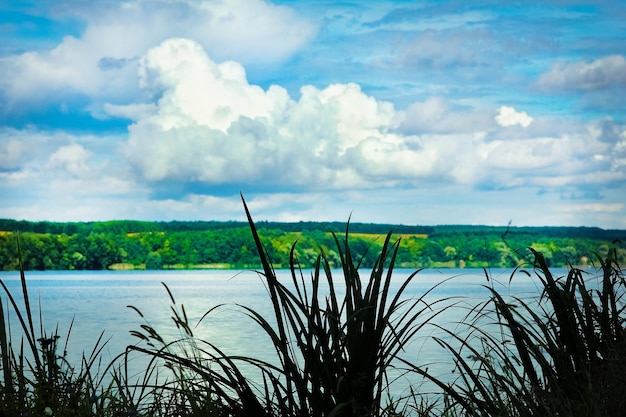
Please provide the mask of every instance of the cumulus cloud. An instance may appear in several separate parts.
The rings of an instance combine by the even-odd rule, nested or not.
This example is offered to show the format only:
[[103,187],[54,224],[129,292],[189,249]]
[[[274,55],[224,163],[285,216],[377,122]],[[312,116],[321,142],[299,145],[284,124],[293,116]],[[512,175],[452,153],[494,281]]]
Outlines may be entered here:
[[0,170],[9,170],[13,169],[17,167],[22,156],[26,149],[25,143],[21,142],[15,138],[10,138],[5,141],[0,141]]
[[[43,3],[33,19],[18,23],[0,48],[0,123],[14,128],[0,127],[0,193],[11,198],[0,201],[1,216],[92,220],[105,218],[198,219],[210,217],[227,220],[242,214],[238,191],[243,190],[252,209],[264,217],[284,220],[344,218],[351,212],[378,220],[497,222],[533,222],[532,214],[541,211],[541,222],[614,225],[624,207],[623,189],[626,182],[626,126],[623,119],[624,57],[614,32],[621,22],[613,15],[587,11],[577,16],[539,7],[530,19],[527,11],[494,8],[456,13],[448,4],[413,8],[398,3],[360,4],[312,2],[274,4],[265,0],[140,0],[93,2],[65,0]],[[608,30],[606,40],[590,39],[573,44],[563,35],[574,19],[581,30],[591,33],[600,25]],[[557,53],[572,57],[572,61],[544,68],[537,67]],[[50,22],[37,28],[35,37],[24,39],[28,23]],[[574,92],[550,98],[533,95],[539,87],[545,92]],[[530,77],[545,70],[532,89]],[[580,203],[578,211],[566,211],[562,207]]]
[[[117,137],[103,137],[95,140],[93,136],[72,135],[64,133],[43,132],[30,128],[21,130],[9,129],[0,129],[0,156],[0,194],[11,197],[4,206],[15,204],[15,210],[5,212],[16,218],[28,218],[28,214],[23,207],[18,209],[19,203],[35,196],[40,203],[40,214],[34,218],[49,214],[53,205],[65,207],[59,218],[68,218],[70,212],[75,213],[84,208],[86,217],[91,212],[88,206],[94,204],[95,199],[105,206],[104,200],[113,196],[145,194],[145,186],[136,183],[125,167],[125,162],[116,156],[115,149]],[[2,153],[2,148],[10,150],[7,154]]]
[[[561,131],[549,123],[508,106],[499,107],[496,117],[493,110],[457,104],[435,97],[410,105],[406,111],[396,110],[392,104],[370,97],[356,84],[333,84],[321,89],[310,85],[303,86],[297,99],[292,97],[279,85],[265,89],[249,83],[243,66],[234,61],[216,62],[195,42],[183,39],[172,39],[151,50],[142,58],[140,71],[142,87],[153,92],[159,100],[129,128],[129,140],[124,145],[124,155],[140,176],[149,183],[178,183],[214,186],[229,184],[282,190],[357,189],[398,186],[418,186],[427,182],[464,184],[481,188],[508,188],[530,186],[563,187],[621,181],[626,178],[625,168],[616,168],[621,141],[607,141],[608,127],[578,124]],[[625,126],[614,124],[610,131],[613,138],[621,136]]]
[[506,127],[510,126],[519,125],[525,128],[529,126],[532,122],[533,118],[529,116],[526,112],[517,112],[513,107],[505,106],[501,106],[498,115],[496,116],[496,120],[499,125]]
[[80,177],[89,176],[91,169],[90,170],[89,159],[92,154],[81,145],[75,143],[70,145],[62,146],[50,156],[48,166],[51,168],[61,168],[73,176]]
[[555,64],[550,70],[544,73],[539,77],[538,82],[539,87],[546,90],[591,90],[607,88],[614,86],[626,86],[626,59],[620,55],[610,55],[590,62],[582,61]]
[[191,122],[218,129],[223,132],[242,116],[252,119],[259,117],[271,119],[273,113],[280,113],[288,100],[288,96],[284,88],[272,87],[266,92],[259,87],[248,84],[245,71],[241,64],[233,61],[228,61],[218,64],[211,60],[199,44],[187,40],[177,39],[163,43],[160,47],[152,49],[143,59],[140,69],[140,85],[145,88],[154,89],[165,92],[159,102],[159,108],[153,120],[158,120],[164,130],[184,126]]
[[440,97],[429,97],[426,100],[412,103],[401,116],[401,120],[400,128],[403,132],[415,134],[434,133],[466,133],[469,131],[485,131],[493,127],[493,117],[491,111],[484,109],[476,109],[467,105],[455,103],[447,99]]
[[0,58],[0,70],[4,76],[0,80],[0,93],[5,93],[8,108],[19,106],[21,102],[39,103],[74,94],[87,95],[96,101],[127,102],[138,93],[135,78],[139,58],[150,48],[173,36],[184,36],[195,40],[214,56],[224,59],[232,59],[249,64],[279,62],[290,56],[315,34],[316,28],[289,8],[275,5],[261,0],[214,1],[206,0],[161,0],[146,2],[138,1],[107,3],[107,8],[97,6],[88,13],[77,7],[76,14],[85,21],[86,27],[80,37],[66,36],[60,44],[48,51],[36,51]]
[[358,165],[346,164],[349,151],[351,160],[367,166],[376,162],[377,146],[396,153],[399,161],[406,165],[406,157],[402,155],[404,143],[390,131],[395,115],[393,104],[379,101],[363,93],[357,84],[337,84],[321,89],[311,86],[303,86],[299,100],[294,101],[283,87],[271,86],[266,90],[248,83],[243,67],[235,62],[215,63],[197,43],[182,39],[171,39],[149,52],[142,61],[141,74],[142,87],[159,91],[160,98],[154,113],[139,120],[131,127],[127,155],[148,180],[156,181],[171,178],[212,183],[228,182],[232,183],[266,181],[273,184],[284,183],[294,185],[306,183],[332,187],[344,184],[364,183],[363,178],[354,171]]

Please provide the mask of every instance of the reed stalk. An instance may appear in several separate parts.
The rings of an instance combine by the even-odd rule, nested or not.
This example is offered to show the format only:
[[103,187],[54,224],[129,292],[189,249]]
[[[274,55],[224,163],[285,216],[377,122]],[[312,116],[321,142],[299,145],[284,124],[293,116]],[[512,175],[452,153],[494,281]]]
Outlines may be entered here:
[[[242,306],[249,315],[271,339],[280,364],[278,373],[267,371],[268,377],[278,401],[275,406],[280,416],[377,416],[384,412],[383,398],[388,389],[388,373],[393,367],[400,352],[436,314],[435,306],[424,301],[429,292],[416,299],[404,298],[404,292],[420,270],[413,272],[394,293],[391,289],[392,276],[400,240],[393,242],[391,232],[386,237],[379,255],[368,277],[364,279],[359,268],[361,258],[354,258],[349,245],[349,221],[344,237],[333,234],[339,258],[342,277],[336,280],[331,263],[321,250],[307,280],[298,262],[296,252],[297,242],[292,246],[289,263],[291,282],[283,283],[279,281],[263,245],[245,201],[241,197],[263,269],[260,273],[267,287],[274,313],[273,323],[250,307]],[[336,285],[337,281],[343,284],[342,293]]]
[[[626,406],[623,390],[626,383],[626,323],[624,298],[626,283],[623,273],[616,261],[615,251],[610,251],[606,259],[599,258],[600,267],[595,280],[584,270],[572,268],[565,277],[557,277],[553,275],[541,253],[531,249],[535,262],[535,274],[544,288],[539,300],[527,300],[517,296],[505,297],[489,285],[485,287],[492,293],[489,304],[476,306],[476,314],[484,320],[480,323],[466,323],[470,336],[463,336],[441,327],[450,338],[437,338],[438,343],[450,352],[460,371],[460,377],[452,384],[415,370],[437,384],[452,402],[450,409],[457,415],[467,416],[556,417],[621,417]],[[484,317],[491,317],[491,325],[485,326]]]
[[[50,335],[43,329],[41,307],[39,307],[39,335],[35,331],[35,326],[22,258],[22,253],[18,233],[17,238],[17,248],[23,305],[22,309],[4,281],[0,279],[0,283],[7,301],[7,307],[4,306],[4,297],[0,296],[0,363],[2,367],[2,379],[0,383],[0,416],[16,416],[32,414],[45,415],[52,412],[57,417],[72,416],[104,416],[107,411],[106,405],[100,408],[93,400],[104,394],[101,385],[103,378],[96,372],[100,364],[101,353],[106,344],[101,333],[89,356],[84,355],[78,368],[68,363],[65,357],[73,323],[70,323],[62,355],[58,354],[60,337],[58,327]],[[21,336],[18,346],[13,343],[10,314],[14,313],[20,325],[17,330]]]

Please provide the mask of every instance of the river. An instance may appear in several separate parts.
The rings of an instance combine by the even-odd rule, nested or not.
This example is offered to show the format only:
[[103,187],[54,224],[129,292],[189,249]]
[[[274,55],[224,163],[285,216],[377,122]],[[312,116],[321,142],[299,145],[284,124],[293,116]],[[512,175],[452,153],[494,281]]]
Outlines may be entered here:
[[[273,362],[274,354],[273,347],[268,338],[250,318],[246,316],[236,304],[252,307],[266,317],[271,318],[272,309],[267,292],[259,275],[253,271],[215,270],[196,271],[118,271],[26,272],[27,284],[37,330],[39,326],[39,314],[43,319],[43,328],[48,336],[58,327],[60,353],[64,350],[70,323],[74,321],[67,345],[67,358],[70,363],[78,364],[84,352],[89,355],[102,331],[107,344],[102,353],[103,364],[125,350],[126,345],[138,343],[139,339],[130,335],[130,330],[140,330],[140,325],[148,324],[171,341],[181,334],[171,319],[170,297],[162,283],[166,283],[179,306],[183,304],[195,336],[215,344],[228,354],[242,354]],[[537,297],[540,291],[540,283],[536,277],[518,273],[510,280],[511,270],[492,270],[487,281],[484,270],[426,270],[419,272],[405,292],[405,298],[421,298],[437,284],[442,283],[424,298],[425,303],[438,307],[455,303],[433,319],[433,323],[455,331],[461,328],[458,323],[464,321],[469,308],[487,300],[490,292],[483,286],[493,286],[503,294]],[[439,334],[435,326],[424,326],[401,355],[405,358],[437,375],[450,374],[454,367],[450,354],[433,341],[432,336]],[[0,276],[23,309],[19,276],[18,272],[1,272]],[[11,322],[11,331],[14,344],[21,336],[15,314],[11,308],[7,309],[7,296],[0,290],[0,297]],[[413,270],[395,269],[391,290],[393,294]],[[399,378],[395,392],[404,391],[415,382],[412,376]],[[194,326],[208,310],[217,305],[224,305],[210,314],[196,327]],[[341,288],[342,271],[333,271],[338,288]],[[277,271],[281,280],[289,281],[288,271]],[[555,275],[567,274],[566,270],[556,270]],[[133,306],[142,312],[143,318],[133,309],[127,306]],[[362,277],[368,277],[368,272],[362,272]],[[440,300],[450,300],[445,303],[437,304]],[[433,312],[426,311],[424,318]]]

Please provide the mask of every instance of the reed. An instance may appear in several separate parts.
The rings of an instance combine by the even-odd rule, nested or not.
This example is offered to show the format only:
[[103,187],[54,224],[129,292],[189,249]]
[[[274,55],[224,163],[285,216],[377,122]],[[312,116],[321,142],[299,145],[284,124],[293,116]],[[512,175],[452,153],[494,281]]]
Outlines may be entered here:
[[[612,250],[605,259],[599,258],[600,269],[595,277],[580,269],[572,268],[566,276],[554,277],[541,253],[531,250],[535,259],[535,273],[544,288],[539,300],[526,300],[516,296],[506,298],[491,286],[486,286],[492,294],[490,302],[475,308],[476,316],[482,321],[467,324],[471,336],[463,336],[446,329],[450,339],[438,338],[439,344],[450,351],[460,371],[460,377],[453,383],[447,383],[415,370],[435,382],[452,402],[447,411],[452,410],[454,415],[473,416],[545,416],[572,417],[576,416],[599,417],[621,416],[626,405],[623,388],[626,382],[626,336],[624,295],[626,282]],[[485,317],[491,318],[493,324],[485,326]]]
[[[424,326],[437,315],[436,305],[424,302],[428,292],[416,300],[402,295],[419,271],[414,272],[392,291],[392,275],[399,243],[391,241],[391,233],[387,235],[375,265],[366,278],[360,274],[360,258],[355,259],[350,248],[348,226],[344,237],[334,236],[342,276],[338,282],[334,267],[321,250],[308,279],[299,265],[296,253],[297,242],[292,246],[290,256],[290,282],[280,282],[269,259],[244,199],[243,204],[263,269],[258,272],[266,286],[273,308],[273,316],[265,317],[251,306],[239,305],[242,311],[254,321],[269,338],[276,354],[276,360],[271,363],[254,358],[229,355],[212,342],[195,338],[183,305],[178,305],[168,287],[164,284],[171,302],[172,319],[182,336],[170,341],[146,321],[133,335],[140,339],[141,345],[128,346],[130,350],[152,356],[151,371],[165,366],[169,369],[168,380],[155,385],[150,397],[157,400],[161,410],[174,410],[181,416],[215,415],[296,416],[366,416],[393,415],[404,407],[396,400],[390,399],[388,388],[388,373],[395,365],[397,356]],[[243,371],[253,366],[262,376],[262,383],[254,383]],[[150,405],[137,409],[154,416],[155,408]],[[209,308],[200,321],[221,306]],[[140,309],[131,307],[142,317]]]
[[[279,280],[242,195],[243,204],[262,269],[257,272],[266,287],[273,311],[268,317],[246,304],[237,306],[271,340],[275,361],[228,354],[219,346],[219,340],[205,340],[195,335],[196,326],[225,305],[212,306],[196,323],[191,323],[183,304],[178,303],[167,284],[162,283],[171,303],[170,315],[179,335],[167,336],[154,327],[137,306],[129,306],[144,322],[130,334],[136,340],[102,370],[101,353],[106,343],[101,335],[76,369],[65,358],[73,322],[69,328],[61,355],[58,327],[50,334],[34,319],[18,242],[22,306],[1,279],[4,294],[0,301],[0,416],[27,415],[137,417],[257,416],[262,417],[376,417],[380,416],[477,417],[605,417],[622,416],[626,405],[623,389],[626,384],[626,281],[613,249],[605,258],[599,257],[596,274],[572,267],[566,276],[554,277],[541,253],[530,249],[534,260],[533,271],[544,290],[539,298],[506,295],[496,290],[489,272],[485,270],[489,300],[470,307],[462,323],[437,323],[433,320],[446,309],[458,307],[457,300],[443,298],[427,302],[436,286],[415,299],[406,294],[419,269],[397,284],[392,279],[400,243],[387,233],[371,271],[360,268],[366,254],[355,255],[350,245],[349,221],[344,235],[333,234],[337,257],[329,259],[321,247],[312,268],[304,270],[297,259],[297,241],[292,245],[289,260],[289,280]],[[428,373],[427,364],[407,360],[402,353],[412,341],[424,334],[426,325],[443,332],[433,339],[449,352],[456,367],[454,379],[444,380]],[[408,372],[432,382],[439,389],[437,402],[415,384],[406,398],[392,398],[390,392],[391,371]],[[532,273],[519,267],[511,275],[510,280]],[[131,370],[138,357],[145,366],[138,374]],[[14,314],[20,327],[11,330],[9,314]],[[252,368],[261,378],[256,380],[247,373]]]
[[[66,356],[73,323],[70,323],[63,348],[63,354],[59,354],[59,343],[60,339],[58,326],[50,335],[42,328],[41,306],[39,317],[39,333],[37,333],[26,282],[20,244],[18,235],[17,246],[23,304],[22,308],[1,278],[0,283],[7,301],[6,307],[5,298],[0,295],[0,354],[2,370],[0,384],[0,415],[5,416],[43,415],[68,416],[104,416],[110,409],[111,401],[103,399],[111,397],[102,387],[103,375],[99,373],[101,362],[101,353],[106,344],[102,332],[88,356],[84,354],[81,363],[77,368],[68,363]],[[9,318],[10,313],[15,314],[20,326],[17,330],[22,337],[15,344]]]
[[[402,296],[419,270],[404,280],[396,291],[391,291],[391,283],[399,242],[391,242],[391,232],[386,237],[376,261],[368,277],[363,277],[359,268],[361,258],[355,258],[350,249],[348,223],[344,237],[333,234],[340,263],[342,278],[334,277],[333,267],[322,250],[317,258],[308,281],[299,265],[296,253],[297,241],[292,247],[290,257],[291,282],[283,283],[279,281],[255,227],[252,217],[244,200],[244,207],[263,268],[260,272],[267,287],[274,311],[273,323],[249,307],[242,307],[271,339],[280,364],[278,368],[268,369],[267,376],[275,396],[274,406],[279,416],[370,416],[381,415],[396,408],[386,409],[383,401],[388,390],[388,372],[395,365],[398,355],[423,327],[437,315],[436,306],[424,301],[429,292],[416,299],[406,298]],[[341,291],[335,286],[340,279],[344,287]],[[322,291],[322,282],[328,291]]]
[[[254,359],[229,356],[213,343],[196,337],[193,331],[211,312],[220,307],[219,305],[209,309],[195,325],[190,323],[183,304],[177,304],[173,294],[167,285],[163,283],[171,302],[171,317],[180,335],[172,340],[150,324],[139,308],[129,305],[145,322],[139,329],[131,331],[132,335],[139,339],[140,343],[128,346],[125,356],[132,352],[141,354],[151,358],[147,365],[145,372],[146,377],[138,384],[129,384],[128,374],[119,380],[126,386],[132,386],[140,391],[141,395],[127,395],[128,401],[139,415],[166,417],[173,415],[182,417],[203,416],[270,416],[271,414],[259,395],[259,391],[240,369],[245,362],[259,367],[269,365]],[[128,360],[122,362],[127,364]]]

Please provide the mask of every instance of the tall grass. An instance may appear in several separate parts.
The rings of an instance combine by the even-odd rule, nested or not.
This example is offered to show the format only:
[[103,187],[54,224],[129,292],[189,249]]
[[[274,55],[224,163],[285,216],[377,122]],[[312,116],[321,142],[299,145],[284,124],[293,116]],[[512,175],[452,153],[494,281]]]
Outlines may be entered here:
[[[266,287],[272,312],[264,315],[254,306],[237,306],[270,339],[275,361],[230,354],[221,348],[218,340],[206,340],[196,336],[196,326],[224,305],[211,306],[197,323],[191,323],[184,305],[177,302],[166,283],[162,284],[171,302],[170,315],[178,336],[164,336],[136,306],[129,306],[144,322],[130,334],[136,341],[101,371],[100,355],[106,343],[101,336],[77,369],[64,360],[72,324],[60,355],[58,327],[52,334],[43,330],[41,314],[36,328],[20,254],[20,278],[23,306],[0,279],[6,298],[0,298],[0,416],[41,415],[67,416],[186,417],[211,416],[307,417],[424,416],[536,417],[621,416],[626,408],[626,330],[625,303],[626,281],[613,252],[598,260],[598,275],[572,267],[563,277],[554,277],[541,253],[531,250],[535,260],[533,272],[543,289],[540,297],[509,296],[495,289],[486,270],[488,300],[471,307],[460,325],[433,320],[448,309],[457,307],[455,300],[431,298],[434,287],[417,297],[410,297],[407,290],[420,270],[399,281],[392,280],[400,243],[387,234],[371,271],[360,268],[365,255],[351,251],[349,221],[344,235],[333,234],[339,263],[331,262],[321,248],[312,269],[302,270],[298,261],[296,241],[291,248],[288,279],[279,280],[243,197],[244,208],[262,267],[257,273]],[[457,369],[447,381],[429,374],[426,363],[408,359],[402,352],[418,337],[427,335],[426,325],[440,330],[434,340],[448,352]],[[424,377],[439,388],[439,403],[424,394],[417,383],[410,387],[408,398],[391,398],[390,385],[394,372],[408,371],[411,379],[420,383]],[[10,315],[14,313],[20,327],[12,330]],[[518,279],[518,274],[532,275],[525,270],[515,270],[510,279]],[[136,374],[136,358],[145,367]]]
[[[572,268],[565,277],[554,277],[540,253],[533,251],[536,274],[544,290],[539,299],[501,295],[493,285],[484,285],[492,295],[488,302],[475,305],[465,317],[468,332],[459,332],[458,323],[433,323],[433,319],[445,309],[456,307],[448,300],[426,303],[430,290],[415,300],[403,295],[419,271],[414,272],[393,291],[392,278],[399,245],[387,235],[374,267],[364,275],[360,269],[360,256],[354,256],[350,248],[348,225],[344,236],[334,235],[340,265],[331,264],[321,249],[313,268],[304,272],[298,264],[297,242],[291,247],[288,282],[279,280],[244,200],[244,207],[263,268],[258,272],[266,286],[273,314],[264,316],[252,306],[240,306],[270,339],[277,359],[270,363],[255,358],[227,355],[212,341],[195,339],[183,305],[178,305],[166,285],[172,304],[172,319],[183,336],[168,342],[148,323],[136,335],[152,348],[130,347],[155,358],[151,372],[155,370],[157,358],[172,371],[167,380],[154,386],[151,415],[167,415],[175,410],[180,416],[215,415],[298,416],[377,416],[410,414],[424,416],[618,416],[624,408],[623,390],[625,370],[624,278],[613,253],[600,262],[600,282],[593,285],[588,272]],[[436,342],[449,351],[457,368],[456,379],[449,383],[429,374],[425,364],[406,360],[400,353],[427,324],[437,327],[449,337],[435,337]],[[428,379],[441,389],[440,402],[435,404],[414,385],[406,402],[385,402],[389,395],[389,374],[399,363],[419,377]],[[251,365],[262,373],[262,382],[253,382],[244,371]],[[206,312],[204,318],[221,305]],[[494,282],[486,271],[488,281]]]
[[[263,269],[258,272],[266,286],[272,306],[273,316],[265,317],[252,306],[239,306],[270,339],[276,355],[276,361],[262,361],[256,358],[228,355],[212,342],[195,338],[183,305],[178,306],[166,285],[172,304],[172,318],[182,336],[170,342],[153,327],[147,323],[134,333],[147,347],[133,346],[129,348],[152,356],[171,370],[170,382],[155,385],[154,398],[167,391],[168,404],[161,407],[171,408],[175,399],[179,415],[199,415],[194,404],[209,404],[217,415],[294,416],[369,416],[393,413],[395,406],[384,403],[388,396],[388,373],[393,367],[397,356],[421,328],[437,315],[434,306],[426,303],[423,297],[413,299],[402,297],[405,290],[417,273],[413,273],[401,283],[399,289],[392,291],[392,274],[399,244],[391,241],[391,234],[387,235],[378,259],[366,279],[361,276],[359,259],[354,259],[350,249],[348,229],[343,237],[335,236],[342,277],[337,281],[334,267],[321,250],[313,269],[305,273],[299,266],[294,242],[290,257],[290,282],[281,282],[277,277],[244,200],[244,206]],[[243,371],[251,366],[259,370],[263,382],[253,382]],[[203,319],[220,306],[216,306],[207,311]]]
[[[252,217],[244,200],[244,207],[263,268],[261,273],[266,284],[274,311],[273,323],[250,307],[244,307],[248,313],[270,337],[280,363],[280,368],[268,370],[268,379],[276,397],[275,405],[280,416],[367,416],[378,415],[386,410],[383,401],[388,388],[388,374],[405,345],[436,315],[433,305],[424,301],[428,293],[417,299],[403,298],[405,290],[419,271],[413,273],[401,283],[400,288],[392,292],[391,285],[399,243],[391,241],[391,232],[387,236],[369,276],[363,277],[360,271],[360,258],[355,258],[350,249],[348,227],[344,236],[333,235],[339,257],[342,277],[338,278],[333,275],[333,266],[321,250],[308,279],[299,266],[296,254],[296,243],[292,247],[290,257],[291,282],[287,284],[279,281],[255,227]],[[341,291],[336,287],[339,279],[343,285]],[[322,287],[328,288],[327,292],[322,291]]]
[[[127,353],[132,352],[139,353],[152,358],[147,365],[143,381],[136,386],[142,394],[138,397],[129,395],[133,400],[133,408],[142,415],[159,416],[165,417],[173,415],[182,417],[203,416],[271,416],[268,406],[258,394],[253,382],[241,372],[242,363],[249,363],[255,366],[267,366],[263,362],[252,359],[229,356],[221,351],[219,347],[210,341],[200,339],[194,336],[193,328],[219,306],[209,309],[194,327],[190,323],[183,304],[178,305],[167,285],[163,283],[171,301],[172,320],[181,335],[170,340],[147,322],[131,333],[143,343],[128,346]],[[143,313],[136,306],[128,306],[144,318]],[[124,380],[129,380],[127,375]]]
[[[18,237],[18,249],[23,306],[21,308],[16,299],[11,293],[4,281],[0,280],[0,284],[6,296],[7,305],[4,304],[5,298],[0,295],[0,364],[2,368],[0,383],[0,416],[49,415],[62,416],[100,416],[114,409],[115,403],[102,385],[100,354],[106,344],[101,333],[89,355],[84,355],[78,369],[66,361],[67,349],[73,323],[70,324],[63,348],[63,354],[59,354],[59,343],[60,339],[58,327],[49,335],[43,328],[40,305],[39,329],[37,333],[26,282]],[[16,331],[22,336],[16,342],[9,318],[11,313],[15,314],[20,326]]]
[[[467,323],[471,336],[461,336],[445,329],[453,341],[438,337],[438,342],[452,353],[460,372],[460,378],[452,384],[424,375],[438,384],[450,401],[454,414],[468,416],[547,416],[572,417],[576,416],[599,417],[623,416],[626,405],[626,336],[624,295],[626,282],[612,250],[605,259],[599,258],[600,266],[598,280],[587,272],[573,267],[564,277],[554,277],[541,254],[531,249],[535,259],[535,273],[544,288],[541,297],[528,300],[517,296],[506,297],[490,286],[486,286],[492,294],[489,304],[476,307],[475,312],[480,321]],[[485,318],[490,318],[493,323],[486,323]]]

